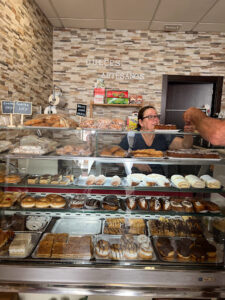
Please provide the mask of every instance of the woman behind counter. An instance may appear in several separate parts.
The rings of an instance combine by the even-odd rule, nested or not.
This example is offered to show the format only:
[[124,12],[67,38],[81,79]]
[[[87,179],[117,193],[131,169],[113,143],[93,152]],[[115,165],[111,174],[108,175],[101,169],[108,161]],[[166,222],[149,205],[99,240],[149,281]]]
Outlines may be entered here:
[[[183,149],[187,149],[192,147],[193,141],[193,137],[190,135],[185,135],[184,138],[178,137],[174,135],[170,135],[158,134],[145,132],[143,133],[135,134],[133,143],[132,150],[145,149],[153,149],[163,151],[169,150]],[[155,126],[160,123],[158,115],[156,109],[152,106],[145,106],[140,109],[138,115],[138,124],[137,131],[153,131]],[[164,174],[162,167],[159,165],[135,164],[134,165],[131,172],[140,172],[148,174],[152,172],[157,173]],[[129,150],[129,145],[127,135],[121,141],[119,145],[125,150]],[[185,126],[183,130],[189,132],[193,131],[193,126]]]

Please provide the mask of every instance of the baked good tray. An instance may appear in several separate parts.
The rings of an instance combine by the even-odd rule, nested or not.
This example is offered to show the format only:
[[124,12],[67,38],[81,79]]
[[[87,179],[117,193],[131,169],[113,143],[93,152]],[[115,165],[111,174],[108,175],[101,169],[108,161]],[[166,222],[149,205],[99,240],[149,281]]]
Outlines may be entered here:
[[[54,236],[61,235],[65,235],[65,233],[59,234],[49,233],[45,233],[33,252],[32,254],[32,258],[39,259],[49,260],[54,261],[61,259],[62,260],[89,260],[93,258],[93,236],[89,235],[86,236],[82,235],[67,235],[67,240],[65,241],[58,242],[55,240],[51,243],[50,247],[45,254],[41,256],[38,254],[41,243],[45,242],[48,235],[52,235]],[[77,240],[73,242],[74,244],[72,245],[76,248],[71,247],[71,243],[68,241],[72,239],[76,239]],[[85,239],[89,241],[85,243],[85,245],[80,242],[81,240],[79,239]],[[47,243],[49,248],[49,241],[47,242]]]
[[[49,224],[52,218],[49,216],[45,217],[37,216],[26,216],[18,214],[14,214],[9,216],[8,215],[0,217],[0,228],[3,230],[24,231],[36,231],[41,232],[45,231],[45,230]],[[39,221],[43,220],[42,221],[42,222]],[[32,222],[33,219],[33,224]]]
[[[110,220],[115,220],[115,222],[113,221],[113,223],[118,223],[117,222],[118,219],[120,224],[121,225],[114,225],[107,220],[109,219],[105,219],[103,220],[102,229],[102,234],[113,235],[131,234],[134,235],[147,234],[147,230],[146,223],[144,219],[135,219],[129,218],[131,219],[121,218],[109,218]],[[134,220],[134,222],[139,222],[140,220],[141,224],[139,226],[138,223],[134,224],[133,224],[129,222],[133,222],[130,220]]]
[[0,258],[3,259],[11,260],[12,259],[25,258],[29,257],[32,252],[34,248],[37,244],[40,238],[41,234],[41,232],[31,232],[17,231],[19,232],[15,232],[15,238],[17,234],[30,234],[31,236],[31,242],[30,242],[26,251],[25,255],[16,255],[10,256],[9,249],[10,246],[13,241],[13,240],[5,247],[4,252],[2,251],[0,251]]
[[[223,251],[224,245],[218,244],[211,238],[205,239],[207,238],[195,238],[191,237],[187,238],[183,237],[165,237],[170,242],[171,248],[172,246],[170,253],[174,253],[168,256],[163,256],[160,251],[160,247],[158,244],[159,239],[162,239],[162,237],[158,237],[154,236],[155,237],[151,237],[154,249],[158,258],[161,262],[170,263],[188,264],[186,265],[195,264],[208,264],[212,265],[219,264],[223,264]],[[213,255],[211,251],[211,258],[210,256],[210,249],[207,253],[207,246],[204,245],[205,241],[211,245],[215,247],[215,251]],[[185,247],[185,252],[181,253],[179,250],[178,242]],[[195,242],[199,243],[195,249],[194,244]],[[165,249],[167,246],[161,244],[161,247]],[[190,245],[190,252],[189,250],[188,245]]]
[[[132,242],[136,245],[134,247],[136,248],[132,254],[127,251],[126,248],[121,239],[122,235],[107,235],[101,234],[103,235],[99,235],[95,236],[94,241],[94,257],[97,261],[102,262],[100,261],[107,262],[120,261],[136,262],[145,261],[143,262],[150,261],[156,261],[157,259],[156,255],[152,246],[152,243],[150,239],[146,236],[148,240],[150,246],[150,250],[148,253],[148,256],[143,256],[141,252],[141,245],[138,241],[138,236],[134,235],[130,236],[129,234],[129,238],[132,238]],[[103,256],[99,254],[97,249],[98,245],[99,240],[100,241],[102,240],[106,241],[109,246],[109,250],[108,254]],[[121,254],[119,258],[119,259],[112,258],[111,250],[110,247],[114,244],[120,245],[121,249]],[[149,254],[150,251],[151,254]]]
[[[93,186],[103,186],[114,187],[111,183],[112,177],[105,177],[105,180],[103,184],[101,185],[91,184],[93,185],[88,185],[86,182],[88,177],[82,176],[78,176],[80,177],[76,178],[74,184],[80,186],[84,186],[88,187]],[[124,178],[120,178],[121,180],[120,184],[116,186],[114,186],[115,188],[117,187],[124,186],[126,182]]]
[[73,219],[75,218],[64,218],[56,221],[51,231],[53,233],[68,233],[74,235],[80,234],[81,235],[92,235],[101,233],[102,228],[102,224],[101,220],[95,219],[79,218]]

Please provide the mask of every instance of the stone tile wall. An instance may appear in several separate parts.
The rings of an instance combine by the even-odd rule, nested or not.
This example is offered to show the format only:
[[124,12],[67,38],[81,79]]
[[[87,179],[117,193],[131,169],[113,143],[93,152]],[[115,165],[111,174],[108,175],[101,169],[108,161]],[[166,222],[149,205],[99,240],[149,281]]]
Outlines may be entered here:
[[48,103],[48,98],[52,91],[52,42],[53,28],[45,16],[37,6],[33,0],[0,0],[0,100],[12,100],[29,101],[33,102],[34,108],[42,105],[44,108]]
[[[224,76],[225,72],[225,33],[218,34],[198,33],[194,34],[178,33],[170,33],[139,31],[115,30],[106,30],[67,29],[63,30],[54,30],[53,45],[53,81],[63,89],[63,96],[68,105],[70,113],[75,114],[77,103],[89,104],[93,97],[93,89],[97,78],[105,77],[105,84],[107,88],[128,90],[130,94],[133,93],[142,95],[146,104],[154,104],[160,111],[162,88],[162,75],[167,74],[171,75],[220,76]],[[94,117],[103,117],[120,116],[124,119],[134,108],[95,107],[94,112]],[[225,89],[223,89],[223,94],[222,98],[223,104],[222,108],[225,109]]]

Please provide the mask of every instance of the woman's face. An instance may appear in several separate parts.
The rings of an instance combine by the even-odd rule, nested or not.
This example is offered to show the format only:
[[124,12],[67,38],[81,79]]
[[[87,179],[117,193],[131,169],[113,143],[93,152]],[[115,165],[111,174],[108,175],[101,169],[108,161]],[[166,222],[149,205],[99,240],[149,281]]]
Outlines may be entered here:
[[139,118],[139,123],[141,127],[141,130],[151,131],[154,130],[154,126],[159,124],[159,118],[155,109],[149,108],[150,109],[146,109],[144,112],[142,120],[140,119]]

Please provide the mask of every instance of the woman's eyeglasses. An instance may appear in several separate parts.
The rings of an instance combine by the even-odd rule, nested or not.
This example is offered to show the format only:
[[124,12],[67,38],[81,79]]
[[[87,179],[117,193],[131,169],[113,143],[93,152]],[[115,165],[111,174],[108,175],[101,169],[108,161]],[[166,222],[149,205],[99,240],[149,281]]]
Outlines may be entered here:
[[141,119],[145,119],[146,118],[150,120],[156,119],[160,118],[160,115],[149,115],[144,117]]

